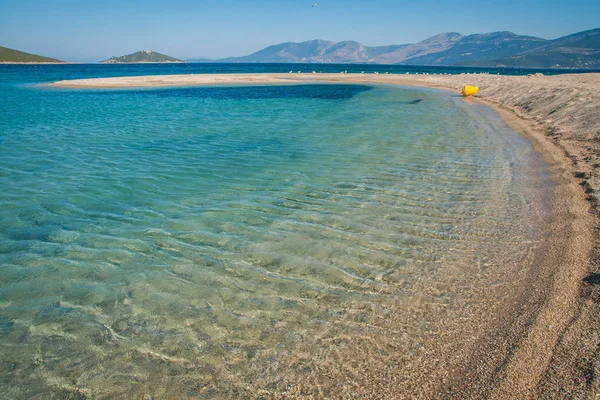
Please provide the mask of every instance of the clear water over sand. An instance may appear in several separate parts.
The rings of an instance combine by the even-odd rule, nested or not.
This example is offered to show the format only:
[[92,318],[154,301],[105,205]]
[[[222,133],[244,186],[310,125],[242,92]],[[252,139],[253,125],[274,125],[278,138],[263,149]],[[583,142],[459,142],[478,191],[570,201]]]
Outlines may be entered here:
[[[545,169],[527,141],[504,126],[494,112],[444,92],[406,88],[341,85],[182,88],[151,90],[58,90],[15,84],[3,87],[0,126],[0,387],[15,398],[45,393],[81,393],[103,397],[143,395],[165,396],[234,396],[253,384],[310,375],[316,359],[331,357],[327,349],[341,339],[369,336],[376,344],[393,336],[396,349],[407,363],[462,295],[480,284],[481,273],[525,260],[539,237],[547,212],[550,185]],[[278,364],[282,378],[271,370]],[[360,357],[379,357],[367,352]]]

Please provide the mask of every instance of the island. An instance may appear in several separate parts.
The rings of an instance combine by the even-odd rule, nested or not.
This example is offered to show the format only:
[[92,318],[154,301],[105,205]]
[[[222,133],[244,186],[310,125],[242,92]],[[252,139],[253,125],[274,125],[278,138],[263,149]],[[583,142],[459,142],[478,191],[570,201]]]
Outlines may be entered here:
[[52,58],[37,55],[16,50],[0,46],[0,63],[64,63],[64,61]]
[[170,56],[149,50],[142,50],[135,53],[130,54],[118,57],[112,57],[106,60],[99,62],[105,64],[116,64],[139,63],[182,63],[183,61]]

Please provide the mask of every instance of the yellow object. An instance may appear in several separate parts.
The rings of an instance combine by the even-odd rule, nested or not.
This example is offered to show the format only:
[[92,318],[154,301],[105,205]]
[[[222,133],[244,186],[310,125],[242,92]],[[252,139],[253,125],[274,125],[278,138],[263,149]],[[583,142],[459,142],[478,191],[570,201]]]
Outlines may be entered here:
[[468,96],[475,95],[478,91],[479,90],[478,87],[474,86],[464,86],[462,89],[462,95],[466,97]]

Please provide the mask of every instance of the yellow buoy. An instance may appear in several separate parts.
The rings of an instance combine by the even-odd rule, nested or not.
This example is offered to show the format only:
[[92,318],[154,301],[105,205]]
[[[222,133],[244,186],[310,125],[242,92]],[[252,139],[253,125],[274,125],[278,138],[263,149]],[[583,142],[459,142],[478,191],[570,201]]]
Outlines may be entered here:
[[466,97],[469,96],[475,95],[478,91],[479,90],[478,87],[474,86],[467,86],[469,85],[462,87],[462,95]]

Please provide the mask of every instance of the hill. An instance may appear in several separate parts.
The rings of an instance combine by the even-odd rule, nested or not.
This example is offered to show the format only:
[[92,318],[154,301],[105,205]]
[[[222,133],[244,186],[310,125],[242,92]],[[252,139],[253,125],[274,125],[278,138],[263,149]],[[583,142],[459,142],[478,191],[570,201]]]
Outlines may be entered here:
[[559,67],[570,68],[600,68],[600,28],[550,40],[537,37],[520,35],[510,32],[496,32],[464,36],[454,32],[439,34],[418,43],[412,44],[381,46],[366,46],[354,41],[333,42],[321,40],[313,40],[300,43],[289,42],[271,46],[247,56],[222,59],[216,62],[249,63],[323,63],[384,64],[468,66],[501,66],[543,68]]
[[149,50],[142,50],[135,53],[118,57],[111,57],[110,59],[99,62],[101,63],[109,64],[124,63],[178,63],[183,61],[166,55]]
[[0,46],[0,62],[5,63],[64,63],[64,61],[32,54]]

